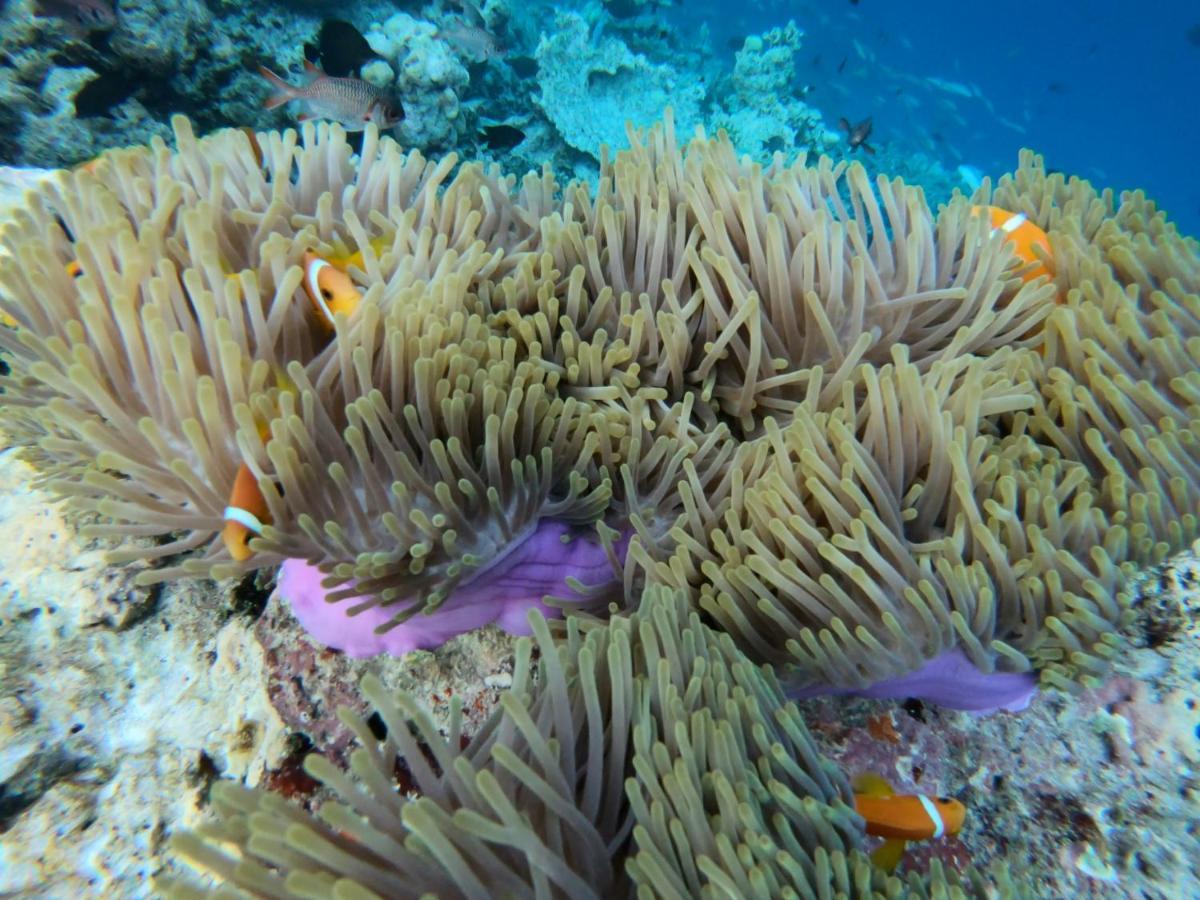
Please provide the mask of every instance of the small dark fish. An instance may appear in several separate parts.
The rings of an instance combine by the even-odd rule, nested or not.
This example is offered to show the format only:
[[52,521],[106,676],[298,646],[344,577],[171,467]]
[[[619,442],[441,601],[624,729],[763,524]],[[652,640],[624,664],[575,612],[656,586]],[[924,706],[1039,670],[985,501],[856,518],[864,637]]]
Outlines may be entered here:
[[519,128],[502,123],[482,127],[482,134],[484,142],[488,147],[494,150],[508,150],[520,144],[525,139],[525,133]]
[[83,33],[111,28],[116,22],[116,16],[111,0],[36,0],[33,13],[37,16],[57,18],[63,21],[73,30]]
[[728,38],[726,42],[726,46],[728,49],[736,51],[741,50],[745,42],[745,36],[741,35],[735,35]]
[[324,72],[333,77],[358,77],[362,66],[373,59],[379,58],[362,34],[350,23],[334,18],[322,22],[315,42],[304,45],[305,55],[308,60],[319,63]]
[[109,71],[102,71],[93,79],[84,84],[72,99],[76,119],[81,119],[111,116],[111,111],[137,92],[143,85],[140,79],[119,66]]
[[837,73],[841,74],[845,68],[848,60],[848,56],[843,56],[842,60],[837,67]]
[[872,119],[869,117],[852,126],[848,120],[844,117],[839,120],[839,125],[847,134],[847,141],[851,151],[860,147],[864,152],[874,155],[875,151],[867,142],[872,130]]
[[1200,24],[1194,24],[1186,30],[1186,38],[1191,47],[1200,48]]
[[538,69],[538,64],[536,60],[531,57],[525,56],[515,56],[508,58],[507,62],[517,76],[524,79],[531,78],[537,75]]
[[1051,93],[1060,95],[1067,93],[1068,89],[1065,84],[1058,82],[1052,82],[1047,86],[1047,90]]
[[631,18],[637,15],[643,11],[643,7],[634,0],[603,0],[604,8],[615,18]]

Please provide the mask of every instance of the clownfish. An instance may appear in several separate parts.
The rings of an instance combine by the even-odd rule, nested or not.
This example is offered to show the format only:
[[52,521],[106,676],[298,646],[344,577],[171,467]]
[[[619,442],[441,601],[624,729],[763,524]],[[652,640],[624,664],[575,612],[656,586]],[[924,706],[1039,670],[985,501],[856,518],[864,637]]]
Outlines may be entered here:
[[866,834],[885,838],[885,843],[872,853],[872,861],[879,867],[887,871],[893,870],[899,862],[909,841],[926,840],[958,834],[964,824],[966,809],[960,801],[944,797],[931,797],[921,794],[896,794],[890,784],[880,775],[868,773],[857,777],[853,782],[855,811],[866,821]]
[[[1052,253],[1047,234],[1023,213],[1014,213],[995,206],[982,207],[973,205],[971,213],[978,214],[986,210],[993,234],[999,232],[1004,234],[1012,245],[1015,256],[1026,265],[1021,277],[1023,281],[1029,282],[1043,275],[1051,276],[1051,271],[1046,265],[1046,261],[1052,262]],[[1034,249],[1035,247],[1041,250],[1041,255]]]
[[303,258],[304,278],[303,282],[305,290],[323,326],[330,331],[335,327],[335,314],[340,312],[349,315],[356,309],[362,295],[346,272],[311,251],[306,251]]
[[[221,539],[230,556],[236,561],[243,562],[255,554],[249,546],[251,538],[260,536],[264,526],[273,524],[266,500],[257,480],[244,461],[238,467],[230,494],[222,515],[224,523],[221,533]],[[284,372],[277,370],[275,391],[296,393],[296,387]],[[261,439],[266,440],[270,431],[268,421],[259,421],[258,432]]]
[[[346,271],[351,267],[355,267],[361,270],[365,268],[364,254],[362,250],[358,250],[348,255],[339,257],[328,257],[328,261],[336,268]],[[370,241],[369,245],[377,256],[393,243],[391,237],[384,235]]]
[[235,561],[244,562],[255,553],[248,546],[250,538],[261,535],[264,524],[270,524],[270,517],[265,498],[254,475],[245,463],[240,463],[228,501],[223,513],[224,526],[221,532],[221,538],[229,554]]

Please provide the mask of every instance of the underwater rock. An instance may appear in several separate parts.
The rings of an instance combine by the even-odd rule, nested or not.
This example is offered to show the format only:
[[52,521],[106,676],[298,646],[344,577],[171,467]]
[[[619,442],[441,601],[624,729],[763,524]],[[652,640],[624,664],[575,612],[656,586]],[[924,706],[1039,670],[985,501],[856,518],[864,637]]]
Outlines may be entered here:
[[150,112],[138,99],[131,97],[109,109],[105,115],[81,118],[74,99],[94,81],[96,74],[91,68],[52,68],[43,89],[43,97],[54,104],[51,111],[36,118],[28,117],[21,135],[23,157],[51,166],[71,166],[92,158],[108,147],[129,140],[148,141],[157,136],[165,138],[170,135],[170,128]]
[[128,64],[131,70],[147,75],[153,73],[165,78],[172,78],[176,72],[188,67],[207,48],[208,42],[197,37],[213,29],[213,17],[205,5],[197,0],[123,0],[118,9],[118,24],[110,41],[110,47],[113,53]]
[[148,876],[169,863],[162,857],[164,829],[174,822],[197,821],[203,804],[198,767],[202,758],[211,778],[231,777],[258,784],[283,751],[283,726],[265,691],[263,651],[244,623],[220,615],[219,591],[212,584],[182,583],[162,589],[157,607],[141,621],[130,621],[128,600],[138,594],[128,575],[109,567],[99,546],[77,534],[77,522],[65,520],[62,507],[32,485],[33,470],[12,452],[0,453],[0,528],[7,537],[0,545],[0,656],[0,895],[30,897],[147,896]]

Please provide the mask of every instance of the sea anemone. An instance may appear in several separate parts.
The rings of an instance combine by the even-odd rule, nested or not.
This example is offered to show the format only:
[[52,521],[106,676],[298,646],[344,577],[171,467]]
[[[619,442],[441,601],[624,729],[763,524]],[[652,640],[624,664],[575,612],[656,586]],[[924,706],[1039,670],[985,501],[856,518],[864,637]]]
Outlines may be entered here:
[[[1161,557],[1196,534],[1197,253],[1140,194],[1121,202],[1050,174],[1030,155],[1015,175],[931,213],[920,190],[843,164],[740,160],[724,135],[678,146],[669,120],[602,165],[599,187],[557,184],[549,171],[517,180],[452,158],[432,163],[370,132],[356,157],[336,126],[256,137],[228,131],[200,141],[177,119],[177,147],[122,151],[39,192],[3,235],[0,306],[17,324],[0,335],[10,361],[3,425],[62,495],[103,517],[100,534],[168,539],[120,549],[116,558],[173,561],[140,573],[144,581],[193,572],[224,576],[289,560],[323,573],[321,588],[348,634],[408,628],[399,651],[496,618],[522,629],[521,605],[576,603],[597,611],[635,607],[648,586],[679,590],[754,659],[785,666],[795,683],[857,688],[903,674],[954,650],[982,671],[1032,671],[1056,686],[1103,674],[1129,616],[1125,568]],[[330,337],[315,326],[302,299],[300,261],[306,252],[345,257],[363,300]],[[239,465],[258,481],[268,520],[242,563],[214,539]],[[1048,229],[1054,278],[1034,277],[975,206],[1000,203]],[[490,610],[485,583],[531,547],[559,572]]]
[[[760,897],[833,895],[983,897],[985,882],[975,871],[961,875],[934,867],[929,876],[900,879],[873,867],[863,851],[861,826],[845,779],[816,752],[795,704],[788,703],[769,668],[754,666],[725,635],[704,625],[680,592],[649,589],[639,611],[582,630],[580,616],[569,617],[562,638],[554,638],[541,615],[530,613],[533,638],[518,641],[513,684],[492,719],[460,750],[461,712],[456,700],[444,737],[417,699],[404,694],[389,698],[375,678],[365,679],[363,690],[387,732],[380,738],[364,718],[343,709],[342,719],[360,739],[347,773],[315,754],[304,767],[334,793],[313,816],[272,794],[221,781],[213,787],[216,823],[172,838],[175,852],[198,867],[256,896],[359,897]],[[206,895],[182,880],[161,884],[176,899]],[[412,794],[397,791],[397,773],[403,773]]]
[[[114,558],[147,561],[142,581],[199,573],[222,577],[287,561],[302,619],[352,652],[403,651],[492,620],[537,636],[520,647],[514,690],[461,752],[457,723],[443,739],[412,698],[389,699],[370,681],[364,688],[388,728],[383,739],[349,716],[362,743],[349,776],[314,757],[308,768],[342,797],[315,819],[266,794],[218,786],[219,822],[210,838],[179,837],[181,853],[252,892],[357,895],[394,886],[469,897],[496,884],[515,894],[768,895],[906,889],[868,866],[843,780],[816,756],[768,663],[796,690],[889,690],[954,677],[968,664],[984,686],[953,703],[976,709],[1033,683],[1065,688],[1103,676],[1131,618],[1128,573],[1194,538],[1200,486],[1200,254],[1141,194],[1115,200],[1025,154],[1016,173],[931,213],[920,190],[843,163],[739,159],[725,136],[678,145],[669,119],[602,164],[599,186],[559,185],[548,171],[518,181],[479,166],[404,154],[369,128],[357,157],[336,126],[255,137],[226,131],[200,141],[177,119],[177,146],[116,152],[37,191],[0,237],[0,310],[15,324],[0,331],[9,366],[0,421],[52,488],[99,519],[91,531],[131,540]],[[362,292],[359,308],[317,328],[302,299],[300,263],[308,252],[339,259]],[[262,492],[266,522],[240,562],[215,537],[241,466]],[[1021,260],[977,206],[1022,213],[1048,233],[1049,255]],[[984,889],[936,870],[917,895]],[[392,776],[397,758],[412,772],[420,798],[397,797]],[[556,641],[538,613],[573,606]],[[541,573],[512,590],[515,563],[529,558]]]

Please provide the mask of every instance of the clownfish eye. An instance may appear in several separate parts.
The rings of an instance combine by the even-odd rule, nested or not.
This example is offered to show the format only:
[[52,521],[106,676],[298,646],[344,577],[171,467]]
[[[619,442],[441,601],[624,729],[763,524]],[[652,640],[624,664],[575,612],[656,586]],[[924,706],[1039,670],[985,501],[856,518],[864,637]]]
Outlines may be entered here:
[[951,798],[945,797],[937,797],[937,803],[943,805],[947,805],[952,802]]
[[333,295],[331,291],[325,288],[321,288],[320,290],[323,300],[330,301],[334,299]]

